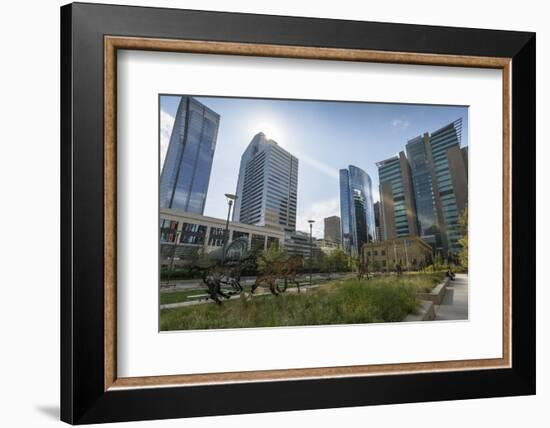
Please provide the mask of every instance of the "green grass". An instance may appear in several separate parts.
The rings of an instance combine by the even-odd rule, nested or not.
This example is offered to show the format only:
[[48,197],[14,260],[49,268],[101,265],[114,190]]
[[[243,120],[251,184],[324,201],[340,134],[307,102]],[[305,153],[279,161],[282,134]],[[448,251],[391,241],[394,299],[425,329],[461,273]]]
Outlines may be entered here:
[[[166,291],[160,293],[160,304],[162,305],[182,302],[187,301],[189,296],[198,295],[207,293],[206,287],[198,288],[198,289],[182,291]],[[326,283],[325,280],[314,279],[312,282],[313,285]],[[309,279],[305,279],[300,282],[301,286],[309,285]],[[245,292],[250,292],[251,285],[244,285],[243,288]],[[293,282],[288,285],[289,289],[297,287]],[[228,292],[232,289],[227,289]]]
[[439,272],[424,273],[422,272],[410,272],[405,274],[401,277],[404,282],[416,288],[418,292],[427,293],[431,291],[435,286],[442,282],[445,276],[444,270]]
[[333,281],[315,290],[304,293],[284,293],[277,297],[271,295],[263,297],[246,298],[243,294],[240,299],[226,301],[221,305],[203,304],[173,309],[161,310],[161,330],[214,329],[311,325],[353,324],[402,321],[408,314],[417,312],[417,293],[426,290],[431,290],[442,278],[442,273],[432,274],[413,273],[398,277],[394,275],[359,281],[351,279]]
[[196,290],[177,291],[171,292],[161,292],[160,297],[160,305],[182,302],[188,299],[186,297],[193,295],[205,294],[206,290],[198,289]]

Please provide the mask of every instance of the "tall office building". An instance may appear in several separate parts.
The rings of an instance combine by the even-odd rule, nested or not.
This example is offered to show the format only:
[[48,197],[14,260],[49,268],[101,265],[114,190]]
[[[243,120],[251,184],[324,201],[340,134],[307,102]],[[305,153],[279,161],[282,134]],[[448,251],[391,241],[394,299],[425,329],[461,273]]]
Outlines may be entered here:
[[419,136],[407,142],[406,147],[406,151],[411,171],[416,209],[416,217],[419,236],[426,242],[431,245],[434,250],[441,250],[442,246],[440,230],[437,215],[432,173],[433,172],[429,165],[428,158],[430,151],[430,137],[427,132],[423,136]]
[[294,231],[296,227],[297,194],[298,172],[298,159],[282,148],[274,141],[266,138],[265,134],[260,132],[252,139],[241,158],[236,194],[237,198],[233,214],[234,221],[249,224],[278,227],[288,231]]
[[341,226],[340,217],[336,216],[331,216],[324,219],[324,240],[329,241],[336,244],[340,244],[341,240]]
[[458,242],[462,235],[458,221],[461,212],[468,206],[468,147],[461,148],[462,119],[458,119],[431,133],[426,133],[408,141],[406,145],[407,158],[402,151],[399,155],[378,163],[380,186],[382,223],[385,229],[384,236],[386,240],[409,236],[419,236],[436,250],[446,256],[460,252],[462,248]]
[[381,214],[384,225],[384,240],[390,240],[403,237],[417,235],[417,230],[414,200],[410,168],[404,152],[400,152],[400,154],[377,163],[379,178],[381,206]]
[[383,222],[381,221],[382,217],[381,210],[381,205],[379,201],[378,201],[374,203],[375,228],[376,234],[376,241],[383,241],[384,239],[384,231]]
[[177,111],[160,179],[160,208],[169,208],[178,211],[203,214],[208,189],[220,118],[219,115],[192,97],[182,96]]
[[341,222],[341,236],[343,249],[349,253],[354,254],[358,254],[363,244],[374,241],[375,239],[375,230],[374,207],[372,193],[372,184],[370,176],[360,168],[351,165],[346,169],[340,169],[340,200]]
[[429,138],[431,150],[428,160],[433,172],[435,187],[435,201],[441,229],[444,251],[448,253],[458,253],[462,248],[458,242],[462,235],[458,221],[461,212],[466,208],[468,196],[467,163],[464,153],[460,148],[462,125],[463,120],[459,119],[431,133]]

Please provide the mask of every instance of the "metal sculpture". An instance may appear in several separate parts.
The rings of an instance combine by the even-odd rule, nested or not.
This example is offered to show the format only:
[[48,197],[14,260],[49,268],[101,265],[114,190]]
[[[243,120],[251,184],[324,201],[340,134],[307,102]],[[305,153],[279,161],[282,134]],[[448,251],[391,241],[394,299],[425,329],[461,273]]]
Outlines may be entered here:
[[367,255],[366,257],[363,250],[362,252],[358,262],[357,274],[357,278],[360,282],[366,275],[366,280],[370,279],[369,272],[369,260]]
[[297,278],[297,272],[298,268],[303,268],[304,264],[303,256],[296,255],[291,257],[285,261],[281,261],[269,262],[264,256],[260,256],[267,267],[265,272],[257,277],[255,282],[251,289],[251,293],[254,293],[259,286],[268,287],[273,295],[277,296],[281,293],[286,291],[289,283],[295,283],[299,293],[300,291],[300,284]]
[[[240,283],[242,272],[255,265],[255,256],[248,251],[248,239],[244,237],[235,240],[225,248],[221,248],[208,254],[202,266],[196,267],[202,271],[202,279],[207,288],[207,292],[212,300],[219,304],[223,303],[221,298],[229,299],[232,295],[241,293],[244,289]],[[229,286],[233,290],[228,292],[222,289],[222,286]]]

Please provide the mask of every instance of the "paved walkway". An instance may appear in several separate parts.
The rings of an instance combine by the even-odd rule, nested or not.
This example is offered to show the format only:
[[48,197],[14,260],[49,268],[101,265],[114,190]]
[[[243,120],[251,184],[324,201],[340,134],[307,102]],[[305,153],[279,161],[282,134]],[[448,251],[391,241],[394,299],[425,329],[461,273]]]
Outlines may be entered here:
[[[200,279],[193,279],[189,280],[171,280],[168,285],[165,280],[160,283],[160,289],[161,293],[170,292],[187,291],[204,288],[204,282]],[[246,277],[242,277],[240,281],[241,285],[251,285],[255,282],[256,278],[255,276],[250,276]],[[350,274],[348,271],[343,273],[333,273],[331,276],[331,280],[338,279]],[[328,279],[327,274],[313,273],[312,278],[313,280]],[[309,281],[309,274],[307,273],[296,275],[301,282],[305,282]]]
[[467,274],[456,274],[455,281],[450,281],[444,298],[440,305],[435,305],[435,320],[468,320],[468,278]]

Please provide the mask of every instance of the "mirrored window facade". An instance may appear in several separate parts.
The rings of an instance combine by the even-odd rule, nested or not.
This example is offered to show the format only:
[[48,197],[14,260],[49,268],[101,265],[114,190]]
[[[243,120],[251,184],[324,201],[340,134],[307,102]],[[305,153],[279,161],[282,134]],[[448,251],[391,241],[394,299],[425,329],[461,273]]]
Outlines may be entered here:
[[179,211],[203,214],[208,189],[220,118],[219,115],[192,97],[183,96],[180,101],[176,115],[164,164],[162,168],[160,180],[160,208],[171,208]]
[[427,242],[434,246],[434,250],[441,248],[441,241],[437,219],[435,195],[433,190],[432,175],[429,166],[427,150],[430,150],[426,146],[429,141],[428,135],[424,136],[419,136],[409,141],[406,146],[407,157],[411,171],[416,209],[417,224],[419,235]]
[[373,198],[372,193],[372,182],[370,176],[360,168],[351,165],[346,169],[340,169],[340,196],[341,228],[342,244],[345,251],[352,254],[358,254],[363,244],[376,240],[376,235]]

